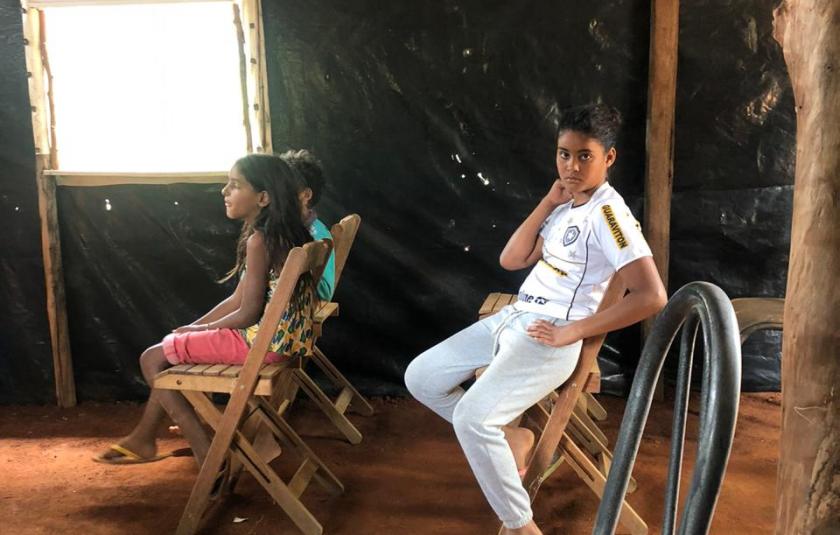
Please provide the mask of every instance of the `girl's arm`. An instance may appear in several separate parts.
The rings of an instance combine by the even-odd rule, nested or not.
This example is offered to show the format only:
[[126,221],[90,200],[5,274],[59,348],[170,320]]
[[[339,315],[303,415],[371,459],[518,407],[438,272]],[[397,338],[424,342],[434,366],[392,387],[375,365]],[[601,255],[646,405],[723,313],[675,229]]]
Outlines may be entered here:
[[558,179],[553,184],[548,193],[531,213],[512,235],[500,255],[500,264],[505,270],[513,271],[526,268],[536,263],[542,257],[542,250],[543,240],[539,233],[542,224],[557,206],[569,201],[571,197],[567,194]]
[[255,324],[260,319],[265,303],[265,296],[268,280],[269,260],[262,233],[256,232],[246,241],[246,270],[233,295],[221,303],[205,316],[210,317],[218,312],[220,317],[203,323],[199,321],[192,325],[178,328],[176,332],[198,331],[225,328],[235,329],[248,327]]
[[626,285],[628,292],[624,298],[614,305],[587,318],[560,326],[556,326],[544,320],[538,320],[528,327],[527,331],[530,336],[545,344],[559,347],[571,344],[585,338],[613,331],[638,322],[659,312],[667,303],[667,295],[655,265],[651,257],[643,257],[631,262],[620,269],[615,276],[620,276]]

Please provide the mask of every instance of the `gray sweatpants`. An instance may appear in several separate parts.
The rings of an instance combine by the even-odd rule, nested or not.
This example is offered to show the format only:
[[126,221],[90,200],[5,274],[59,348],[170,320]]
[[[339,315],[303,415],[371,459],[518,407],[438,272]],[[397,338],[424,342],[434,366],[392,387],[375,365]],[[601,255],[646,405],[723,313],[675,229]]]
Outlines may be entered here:
[[[452,424],[460,444],[479,484],[489,503],[506,527],[513,529],[526,525],[533,518],[529,497],[522,485],[513,456],[501,429],[568,379],[575,369],[582,342],[558,348],[545,345],[527,336],[526,327],[540,318],[558,325],[566,321],[535,313],[516,310],[515,305],[509,305],[496,314],[475,323],[421,354],[411,362],[405,374],[406,385],[415,398]],[[475,369],[490,365],[484,373],[467,392],[459,385],[474,376]]]

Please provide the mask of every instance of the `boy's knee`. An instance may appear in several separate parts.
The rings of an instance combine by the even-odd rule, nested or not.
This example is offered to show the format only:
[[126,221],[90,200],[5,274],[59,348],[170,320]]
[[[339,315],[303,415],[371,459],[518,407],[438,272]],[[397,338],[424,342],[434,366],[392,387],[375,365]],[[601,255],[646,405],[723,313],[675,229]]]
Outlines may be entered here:
[[465,396],[455,407],[453,414],[453,427],[457,435],[461,436],[465,434],[475,434],[483,425],[483,421],[477,414],[470,402],[469,398]]
[[406,386],[410,393],[414,398],[419,400],[423,395],[423,389],[424,375],[421,370],[421,366],[417,364],[418,360],[416,357],[408,366],[404,375],[404,381]]

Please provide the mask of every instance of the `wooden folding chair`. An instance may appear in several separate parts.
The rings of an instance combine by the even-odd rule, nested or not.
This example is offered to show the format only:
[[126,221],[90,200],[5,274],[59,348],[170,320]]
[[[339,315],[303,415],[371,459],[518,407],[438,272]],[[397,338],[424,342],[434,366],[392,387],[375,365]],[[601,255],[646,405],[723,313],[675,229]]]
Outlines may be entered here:
[[[155,378],[154,388],[179,390],[193,406],[198,414],[215,432],[208,454],[202,466],[177,529],[178,535],[194,534],[211,499],[214,484],[226,462],[238,461],[247,469],[281,507],[301,531],[307,535],[323,533],[322,526],[298,499],[313,478],[331,493],[343,493],[343,485],[289,425],[266,398],[277,390],[277,384],[291,378],[291,374],[303,364],[299,358],[284,362],[265,365],[263,361],[281,318],[287,307],[301,275],[310,272],[317,281],[331,249],[329,241],[321,241],[292,249],[285,262],[273,295],[265,311],[255,340],[242,366],[212,365],[179,365],[164,371]],[[256,450],[249,437],[241,428],[249,413],[259,418],[286,452],[294,452],[303,460],[288,484],[283,481]],[[230,399],[222,414],[208,397],[213,392],[230,393]]]
[[[573,470],[600,499],[612,459],[606,437],[592,418],[603,420],[607,413],[592,395],[600,390],[600,372],[597,362],[597,356],[606,335],[600,335],[584,339],[579,361],[571,377],[555,391],[526,411],[521,418],[521,423],[535,431],[536,441],[523,482],[533,502],[542,483],[565,461]],[[619,521],[633,535],[646,535],[648,526],[634,509],[624,500]],[[489,295],[479,311],[479,316],[483,317],[496,312],[508,304],[516,303],[516,295],[495,293]],[[614,304],[624,296],[625,288],[618,276],[614,276],[607,289],[598,310],[602,310]],[[631,480],[630,489],[635,490],[636,482]]]
[[[340,371],[336,368],[316,344],[312,360],[339,391],[338,395],[333,401],[305,371],[306,360],[301,367],[293,371],[293,383],[279,409],[282,414],[295,399],[298,389],[302,389],[315,403],[346,438],[352,444],[361,443],[362,435],[345,414],[350,406],[362,414],[368,416],[373,414],[373,408]],[[331,227],[335,254],[335,287],[337,287],[361,221],[360,215],[352,214],[345,217],[338,223]],[[338,315],[339,305],[333,301],[322,304],[316,313],[314,329],[315,340],[321,337],[323,324],[329,317]]]

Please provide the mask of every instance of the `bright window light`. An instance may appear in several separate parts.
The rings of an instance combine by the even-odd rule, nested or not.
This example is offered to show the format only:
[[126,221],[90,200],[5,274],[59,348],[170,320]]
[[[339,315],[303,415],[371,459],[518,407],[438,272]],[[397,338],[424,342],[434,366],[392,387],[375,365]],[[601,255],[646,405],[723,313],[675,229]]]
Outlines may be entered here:
[[47,47],[53,77],[56,124],[56,142],[60,169],[68,171],[162,172],[209,171],[227,170],[246,150],[241,90],[239,52],[231,2],[213,2],[52,8],[45,11]]

